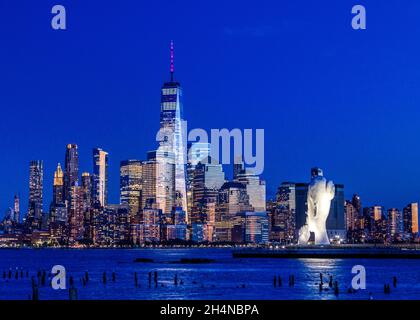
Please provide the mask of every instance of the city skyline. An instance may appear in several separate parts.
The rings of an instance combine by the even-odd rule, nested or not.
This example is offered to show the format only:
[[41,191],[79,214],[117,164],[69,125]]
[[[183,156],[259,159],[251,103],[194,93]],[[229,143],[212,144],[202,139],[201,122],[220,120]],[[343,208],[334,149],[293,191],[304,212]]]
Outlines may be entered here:
[[[377,15],[393,13],[398,16],[417,9],[417,4],[399,8],[366,3],[369,10],[377,13],[370,18],[368,30],[363,35],[349,29],[351,6],[344,3],[331,4],[326,10],[317,12],[313,4],[300,5],[287,3],[274,14],[261,7],[255,8],[255,19],[240,8],[240,14],[249,18],[249,23],[244,24],[227,17],[237,7],[228,3],[225,14],[213,13],[221,19],[209,28],[206,20],[199,24],[208,36],[191,46],[191,39],[199,39],[199,30],[185,32],[188,24],[199,21],[196,16],[183,14],[181,9],[170,4],[162,9],[161,17],[179,14],[187,19],[176,19],[170,33],[138,11],[129,16],[137,27],[126,28],[130,23],[113,14],[126,9],[117,5],[111,10],[103,6],[100,17],[110,19],[117,31],[122,31],[120,40],[115,37],[112,28],[108,28],[112,45],[107,37],[97,36],[96,49],[89,47],[90,20],[99,23],[98,18],[87,16],[93,4],[71,4],[68,9],[78,15],[65,33],[57,34],[36,19],[30,31],[5,17],[5,45],[11,49],[0,54],[5,68],[0,103],[5,106],[1,124],[1,147],[8,155],[1,160],[0,213],[13,204],[14,193],[20,193],[22,199],[27,199],[28,164],[31,159],[44,160],[45,203],[49,203],[54,169],[59,161],[63,164],[62,147],[69,143],[78,143],[81,171],[91,171],[91,148],[98,145],[109,152],[109,203],[118,203],[119,161],[126,159],[143,159],[146,152],[154,148],[154,137],[157,127],[159,97],[158,88],[167,76],[167,44],[172,37],[177,45],[177,71],[185,89],[186,118],[196,127],[213,128],[264,128],[266,132],[266,169],[263,175],[270,198],[282,181],[306,181],[308,168],[315,166],[324,167],[332,180],[346,185],[346,198],[357,192],[366,205],[382,205],[401,209],[409,202],[417,201],[420,190],[420,173],[415,165],[419,158],[415,137],[418,115],[415,72],[418,47],[409,42],[410,34],[419,28],[410,20],[393,27],[381,24],[381,31],[375,26]],[[25,18],[40,13],[43,7],[33,7],[30,3],[23,9],[10,3],[10,13],[17,9]],[[328,125],[335,134],[332,141],[312,130]],[[75,112],[71,127],[61,125],[69,108]],[[84,46],[90,50],[91,58],[73,53]],[[392,57],[396,50],[404,50],[405,63]],[[83,70],[84,80],[67,66],[72,64]],[[401,47],[386,51],[391,39]],[[348,75],[335,84],[339,72]],[[22,88],[26,94],[17,93],[11,86]],[[196,3],[188,12],[205,7]],[[228,105],[233,110],[218,117]],[[283,10],[289,18],[277,20]],[[15,42],[15,38],[26,40],[30,45]],[[413,122],[411,126],[404,125],[408,118]],[[61,82],[54,81],[62,71]],[[320,151],[313,146],[323,143]],[[317,126],[307,119],[317,119]],[[22,200],[22,210],[28,204]],[[64,58],[66,66],[59,64]],[[42,70],[38,65],[48,66]],[[313,31],[307,26],[316,26]]]

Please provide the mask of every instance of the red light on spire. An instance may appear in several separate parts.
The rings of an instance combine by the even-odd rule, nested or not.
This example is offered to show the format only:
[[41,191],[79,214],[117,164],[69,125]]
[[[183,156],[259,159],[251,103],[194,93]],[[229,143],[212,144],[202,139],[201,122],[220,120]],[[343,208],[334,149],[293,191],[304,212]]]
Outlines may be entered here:
[[170,69],[171,77],[171,81],[173,81],[174,67],[174,45],[173,41],[171,41],[170,46]]

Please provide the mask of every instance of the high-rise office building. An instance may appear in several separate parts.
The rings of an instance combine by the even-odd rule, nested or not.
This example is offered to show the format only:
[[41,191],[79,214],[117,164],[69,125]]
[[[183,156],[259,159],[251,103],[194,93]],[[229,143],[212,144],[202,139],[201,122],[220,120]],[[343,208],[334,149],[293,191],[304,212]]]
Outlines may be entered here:
[[356,212],[359,217],[362,216],[362,205],[360,197],[358,194],[354,194],[352,198],[351,202],[353,206],[356,211]]
[[307,209],[307,204],[308,184],[306,183],[294,183],[295,187],[296,210],[296,231],[297,231],[306,223]]
[[295,227],[296,221],[296,184],[288,182],[283,182],[278,189],[275,201],[270,208],[270,240],[280,242],[290,243],[294,241],[296,237]]
[[70,196],[71,188],[78,183],[79,170],[78,147],[76,144],[68,144],[66,150],[65,161],[64,184],[64,197],[65,201],[70,201]]
[[84,206],[85,210],[87,210],[91,207],[93,203],[92,194],[92,177],[89,172],[84,172],[83,171],[81,181],[82,179],[83,198]]
[[100,148],[93,148],[93,165],[92,188],[92,197],[94,202],[98,201],[102,206],[106,206],[108,201],[108,153]]
[[60,224],[67,223],[68,214],[65,196],[64,173],[62,170],[60,163],[58,163],[56,170],[54,173],[53,186],[53,197],[50,208],[50,223],[55,223],[52,227],[55,232],[57,237],[61,237],[63,232],[63,228]]
[[17,223],[21,222],[20,221],[20,199],[19,195],[15,194],[14,199],[14,215],[13,220]]
[[152,150],[152,152],[148,152],[147,160],[143,162],[142,167],[142,176],[141,209],[143,209],[150,200],[156,203],[156,182],[157,164],[155,154]]
[[240,170],[239,168],[240,164],[235,164],[235,171],[234,175],[235,177],[235,181],[239,182],[245,185],[247,193],[249,197],[249,201],[254,210],[260,212],[266,211],[266,188],[265,181],[261,180],[259,176],[255,175],[252,171],[252,169],[245,169],[242,165]]
[[72,186],[70,190],[69,214],[69,243],[73,244],[84,239],[84,211],[83,192],[83,188],[77,185],[77,182],[76,185]]
[[204,162],[197,163],[192,173],[192,181],[191,185],[192,199],[192,204],[190,216],[190,223],[204,223],[208,222],[209,215],[209,211],[213,209],[217,199],[219,191],[225,181],[225,177],[222,165],[215,163],[217,161],[211,161],[210,157],[201,160]]
[[[174,155],[171,151],[163,151],[159,148],[157,151],[148,152],[148,160],[145,164],[143,185],[145,190],[145,199],[141,201],[147,202],[147,198],[154,199],[158,209],[162,211],[166,216],[170,215],[172,209],[175,204],[176,196],[174,185],[175,174]],[[154,170],[154,172],[150,172],[150,170]],[[180,193],[177,194],[182,197]]]
[[43,210],[43,161],[36,160],[30,162],[29,188],[29,197],[28,214],[27,219],[32,228],[36,228],[40,224],[42,216]]
[[139,214],[141,207],[141,200],[143,181],[143,171],[142,162],[138,160],[126,160],[120,162],[120,203],[128,206],[131,218]]
[[250,243],[258,244],[267,243],[269,239],[269,226],[268,217],[266,212],[245,212],[245,242]]
[[213,239],[216,241],[243,242],[244,234],[245,212],[250,212],[254,210],[249,201],[249,197],[246,190],[246,185],[239,182],[232,181],[224,183],[219,192],[215,214],[214,232]]
[[231,221],[237,214],[245,212],[253,211],[253,209],[249,202],[249,197],[246,191],[246,187],[244,184],[237,182],[225,182],[219,192],[217,209],[216,216],[216,221]]
[[357,221],[358,214],[351,201],[346,200],[345,203],[345,212],[346,230],[349,232],[355,230]]
[[345,216],[347,235],[347,241],[350,243],[362,243],[366,241],[366,236],[365,228],[367,228],[368,224],[366,221],[366,217],[363,214],[362,210],[362,206],[360,198],[357,194],[354,194],[351,201],[345,201]]
[[161,228],[162,212],[156,205],[152,200],[148,200],[145,207],[143,211],[143,219],[142,224],[143,232],[142,238],[144,242],[159,242],[161,238]]
[[94,219],[93,215],[95,211],[93,209],[93,205],[94,205],[92,197],[92,176],[87,172],[83,172],[81,178],[82,185],[81,186],[83,197],[83,201],[84,223],[83,221],[84,229],[84,239],[88,242],[93,242],[93,229]]
[[409,239],[412,238],[417,235],[419,231],[418,208],[418,203],[410,203],[404,208],[403,213],[403,229],[405,238]]
[[53,206],[55,206],[64,203],[64,174],[61,167],[60,163],[58,163],[56,171],[54,172],[53,189]]
[[125,245],[129,244],[130,236],[130,224],[129,209],[127,205],[107,205],[104,209],[104,215],[106,218],[105,225],[103,225],[103,235],[105,240],[104,243],[110,245],[108,244],[117,245]]
[[197,143],[189,143],[188,146],[187,172],[187,201],[188,211],[191,217],[191,213],[193,204],[193,178],[195,167],[199,162],[206,162],[210,155],[210,143],[203,143],[199,142]]
[[[158,198],[163,195],[158,188],[167,188],[166,184],[170,183],[173,190],[164,195],[173,197],[177,194],[185,211],[188,211],[187,201],[186,178],[186,158],[187,154],[186,149],[187,145],[184,145],[184,130],[182,116],[182,90],[179,82],[174,80],[174,55],[173,44],[171,41],[170,81],[164,83],[161,89],[161,105],[160,118],[159,147],[156,153],[156,159],[159,165],[157,168],[159,172],[156,176],[159,181],[157,181],[157,202],[161,207],[163,202],[168,202]],[[171,170],[168,169],[174,165],[173,177]],[[164,210],[171,210],[172,206],[169,207],[165,206]]]
[[384,243],[386,239],[387,233],[387,221],[384,207],[376,205],[369,208],[370,226],[370,236],[369,234],[370,241],[377,243]]
[[346,240],[345,214],[344,205],[345,205],[344,190],[344,185],[340,184],[335,184],[335,193],[334,198],[331,202],[330,212],[329,213],[326,224],[329,238],[332,241],[338,240],[342,241]]
[[401,211],[395,208],[392,208],[387,210],[387,222],[388,230],[387,234],[390,241],[397,241],[401,239],[402,231],[402,227],[403,221]]

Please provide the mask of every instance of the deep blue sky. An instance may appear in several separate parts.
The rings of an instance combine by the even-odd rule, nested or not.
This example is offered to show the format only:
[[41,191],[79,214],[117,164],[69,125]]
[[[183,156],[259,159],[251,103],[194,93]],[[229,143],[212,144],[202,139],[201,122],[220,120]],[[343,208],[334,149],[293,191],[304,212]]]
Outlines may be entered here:
[[[27,204],[29,160],[42,158],[45,163],[45,209],[51,197],[53,172],[57,162],[63,163],[66,143],[78,143],[82,171],[91,171],[91,147],[100,146],[110,153],[110,201],[118,202],[119,161],[128,158],[145,158],[147,151],[155,148],[154,137],[159,124],[159,104],[161,83],[168,78],[168,43],[173,38],[176,48],[176,77],[184,87],[184,111],[190,127],[213,128],[265,128],[265,177],[269,194],[273,194],[282,181],[308,181],[310,168],[315,165],[322,167],[328,178],[344,184],[347,198],[354,192],[360,193],[364,205],[378,204],[401,207],[419,199],[420,185],[420,1],[305,1],[299,0],[247,1],[243,0],[183,1],[91,1],[0,0],[0,212],[12,204],[14,192],[21,192],[24,211]],[[367,6],[367,31],[354,31],[351,27],[351,7],[359,2]],[[50,27],[53,4],[64,4],[67,10],[67,31],[55,31]]]

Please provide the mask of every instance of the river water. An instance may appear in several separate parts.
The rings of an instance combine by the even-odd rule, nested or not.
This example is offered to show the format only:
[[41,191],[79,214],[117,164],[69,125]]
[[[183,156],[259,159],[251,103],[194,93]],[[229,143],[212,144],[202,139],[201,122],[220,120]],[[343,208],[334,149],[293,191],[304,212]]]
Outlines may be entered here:
[[[420,260],[354,259],[271,259],[263,258],[233,259],[230,248],[194,248],[192,249],[5,249],[0,250],[0,299],[29,299],[31,295],[31,276],[37,277],[37,270],[44,270],[50,272],[53,265],[61,265],[66,268],[67,278],[73,276],[79,299],[248,299],[279,300],[302,299],[368,299],[371,293],[373,299],[420,299]],[[351,271],[354,265],[363,265],[366,270],[366,290],[360,290],[355,293],[348,293],[353,275]],[[68,290],[53,290],[48,284],[39,288],[40,300],[55,299],[68,299],[69,295]],[[338,281],[340,293],[336,296],[332,289],[319,293],[320,272],[326,282],[332,274],[334,281]],[[179,264],[181,258],[206,258],[215,261],[201,264]],[[152,283],[149,288],[148,273],[158,271],[158,284],[156,288],[152,277]],[[280,276],[282,280],[282,287],[272,285],[274,276]],[[391,294],[384,294],[384,283],[391,283]],[[84,287],[81,279],[87,271],[89,275],[89,282]],[[289,288],[288,279],[292,274],[295,278],[295,285]],[[149,258],[154,262],[133,262],[137,258]],[[134,272],[138,273],[138,287],[134,286]],[[393,276],[397,276],[397,287],[393,287]],[[105,271],[108,279],[105,285],[102,280]],[[18,279],[14,279],[16,267],[19,271]],[[12,269],[12,278],[8,278],[8,269]],[[178,286],[173,282],[176,274],[178,278]],[[114,271],[115,281],[111,280]],[[20,270],[24,271],[21,279]],[[6,271],[6,279],[2,276]],[[329,288],[327,283],[323,288]]]

